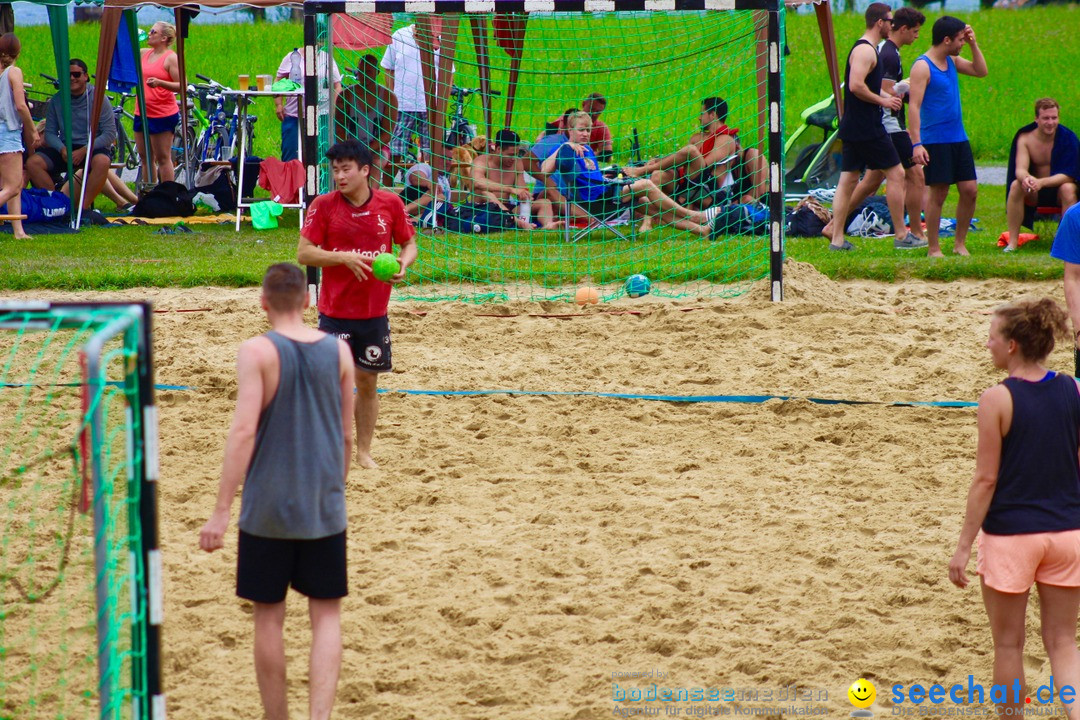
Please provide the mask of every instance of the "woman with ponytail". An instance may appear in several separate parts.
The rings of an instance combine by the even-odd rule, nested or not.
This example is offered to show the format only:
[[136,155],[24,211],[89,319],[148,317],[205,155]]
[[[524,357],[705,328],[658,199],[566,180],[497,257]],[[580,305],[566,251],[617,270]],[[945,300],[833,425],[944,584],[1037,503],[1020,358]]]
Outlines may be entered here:
[[[1080,687],[1080,654],[1075,641],[1080,598],[1080,392],[1075,378],[1048,370],[1044,365],[1058,338],[1069,338],[1067,314],[1052,300],[1047,298],[1009,303],[994,310],[986,345],[995,366],[1009,376],[983,393],[978,404],[978,441],[975,474],[967,496],[966,513],[956,551],[949,565],[949,579],[961,589],[969,584],[966,570],[973,542],[978,544],[977,568],[994,644],[994,684],[1012,687],[1014,682],[1024,685],[1024,650],[1026,609],[1030,586],[1035,585],[1039,593],[1042,634],[1057,691],[1070,720],[1080,720],[1080,705],[1075,694]],[[1020,716],[1025,711],[1024,699],[1009,692],[1007,702],[999,703],[999,713]],[[1068,685],[1074,692],[1060,692]]]

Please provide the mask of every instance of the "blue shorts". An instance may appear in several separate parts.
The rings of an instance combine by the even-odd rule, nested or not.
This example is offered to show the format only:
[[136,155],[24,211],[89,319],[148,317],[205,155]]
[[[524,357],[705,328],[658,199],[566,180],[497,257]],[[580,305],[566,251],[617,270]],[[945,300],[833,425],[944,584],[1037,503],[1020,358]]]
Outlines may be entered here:
[[23,151],[22,133],[22,129],[14,130],[9,130],[6,123],[0,122],[0,154],[4,154]]
[[[180,116],[178,113],[170,116],[159,118],[149,117],[147,124],[150,135],[155,135],[168,132],[173,133],[180,120]],[[141,133],[143,129],[142,115],[135,115],[133,121],[133,131],[136,133]]]

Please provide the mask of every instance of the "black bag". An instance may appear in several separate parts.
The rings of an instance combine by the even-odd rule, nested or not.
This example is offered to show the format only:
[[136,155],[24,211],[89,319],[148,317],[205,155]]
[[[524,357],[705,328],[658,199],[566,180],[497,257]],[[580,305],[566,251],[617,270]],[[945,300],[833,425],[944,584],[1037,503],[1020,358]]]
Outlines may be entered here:
[[464,206],[460,210],[460,214],[464,222],[472,226],[473,232],[484,233],[499,232],[504,230],[513,229],[517,227],[514,221],[514,216],[504,211],[497,204],[488,202]]
[[787,234],[792,237],[820,237],[826,224],[808,207],[803,206],[798,208],[789,215]]
[[715,240],[726,235],[763,235],[768,233],[769,211],[767,207],[759,203],[752,204],[735,204],[722,206],[712,223],[712,229],[711,238]]
[[170,217],[187,217],[195,214],[195,209],[191,201],[192,193],[183,185],[173,181],[163,181],[153,188],[140,198],[134,207],[131,214],[137,217],[155,218]]
[[223,213],[235,212],[237,206],[236,189],[229,172],[219,172],[213,181],[203,186],[197,186],[194,190],[195,194],[202,193],[212,195],[219,205],[219,211]]

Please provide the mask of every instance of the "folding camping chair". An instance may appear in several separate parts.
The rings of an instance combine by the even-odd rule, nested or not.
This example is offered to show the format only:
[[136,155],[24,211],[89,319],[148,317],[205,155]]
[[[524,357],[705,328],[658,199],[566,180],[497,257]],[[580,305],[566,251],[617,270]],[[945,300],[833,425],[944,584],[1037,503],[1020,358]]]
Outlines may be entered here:
[[[566,221],[564,228],[564,238],[567,243],[576,242],[596,229],[609,229],[619,238],[626,241],[636,238],[637,224],[634,217],[634,200],[614,208],[611,212],[600,214],[592,212],[578,201],[571,198],[575,184],[571,178],[565,178],[559,173],[554,173],[564,197],[564,214]],[[612,167],[605,169],[605,185],[622,187],[633,183],[638,178],[628,178],[617,172],[617,168]],[[574,208],[587,219],[584,228],[571,228]],[[630,225],[629,237],[619,226],[628,221]],[[607,173],[614,173],[616,177],[607,177]]]

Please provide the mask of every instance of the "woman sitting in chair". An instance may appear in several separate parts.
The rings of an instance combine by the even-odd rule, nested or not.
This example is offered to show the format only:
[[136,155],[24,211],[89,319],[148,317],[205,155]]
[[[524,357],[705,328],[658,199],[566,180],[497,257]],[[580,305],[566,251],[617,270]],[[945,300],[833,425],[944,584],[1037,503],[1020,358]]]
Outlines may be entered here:
[[543,162],[541,172],[554,173],[562,177],[569,201],[597,219],[608,220],[632,208],[636,213],[644,215],[640,231],[651,230],[654,217],[664,221],[665,214],[672,219],[675,226],[707,237],[711,230],[711,222],[716,213],[715,208],[701,212],[683,207],[665,194],[649,178],[633,179],[626,182],[611,182],[606,180],[600,170],[596,156],[588,145],[592,123],[590,116],[581,110],[567,117],[567,132],[569,140]]

